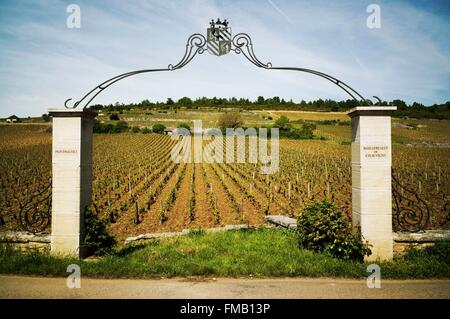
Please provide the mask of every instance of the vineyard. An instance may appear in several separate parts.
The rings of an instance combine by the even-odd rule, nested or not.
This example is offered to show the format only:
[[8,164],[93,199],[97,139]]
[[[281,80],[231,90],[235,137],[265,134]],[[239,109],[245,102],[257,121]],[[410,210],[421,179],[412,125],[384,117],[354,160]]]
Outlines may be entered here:
[[[280,140],[280,169],[275,175],[260,174],[260,164],[192,163],[176,163],[171,160],[171,151],[176,142],[170,136],[154,134],[106,134],[94,136],[93,208],[100,218],[107,220],[109,229],[119,239],[150,232],[178,231],[187,228],[206,228],[229,224],[262,224],[266,214],[279,214],[296,217],[302,207],[313,201],[326,197],[332,200],[351,217],[351,181],[350,146],[331,141],[309,140]],[[46,131],[47,126],[31,125],[17,127],[2,125],[0,129],[0,228],[17,228],[18,214],[34,195],[50,192],[51,174],[51,134]],[[404,186],[417,192],[429,205],[432,210],[429,228],[449,228],[450,197],[449,166],[450,148],[415,148],[393,144],[393,162],[394,174]]]

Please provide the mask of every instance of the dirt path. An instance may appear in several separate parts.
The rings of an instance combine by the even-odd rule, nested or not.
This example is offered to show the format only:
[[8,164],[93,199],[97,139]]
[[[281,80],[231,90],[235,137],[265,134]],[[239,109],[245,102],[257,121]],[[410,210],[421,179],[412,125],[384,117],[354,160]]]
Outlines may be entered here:
[[181,278],[154,280],[100,279],[81,278],[81,288],[68,289],[66,283],[66,278],[48,278],[0,275],[0,298],[165,298],[222,298],[226,299],[241,298],[359,298],[441,298],[450,299],[450,280],[382,280],[380,289],[368,289],[365,279],[358,280],[321,278],[317,279],[295,278],[262,279],[220,278],[216,280],[210,279],[185,279]]

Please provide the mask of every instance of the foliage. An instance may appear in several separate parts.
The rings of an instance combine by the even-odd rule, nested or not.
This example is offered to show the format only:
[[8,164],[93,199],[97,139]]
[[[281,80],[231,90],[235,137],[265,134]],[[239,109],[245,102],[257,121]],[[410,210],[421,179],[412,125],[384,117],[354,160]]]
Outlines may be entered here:
[[181,106],[186,107],[189,107],[193,105],[193,101],[188,97],[184,97],[180,99],[176,102]]
[[151,129],[150,129],[147,127],[146,127],[142,129],[142,133],[144,134],[148,134],[151,133]]
[[285,130],[287,131],[291,129],[292,128],[292,124],[291,124],[289,119],[285,116],[283,116],[285,115],[281,116],[275,121],[274,126],[275,127],[280,129],[281,130]]
[[116,122],[116,124],[107,123],[102,123],[97,120],[94,120],[93,131],[95,133],[120,133],[128,131],[128,123],[124,121],[120,121]]
[[138,126],[133,126],[132,129],[133,134],[134,133],[138,133],[142,131],[141,130]]
[[434,245],[426,247],[422,249],[412,248],[407,249],[405,253],[405,258],[410,260],[423,259],[421,258],[432,259],[432,258],[444,261],[450,268],[450,241],[441,240],[443,241],[438,241],[434,243]]
[[94,133],[112,133],[112,130],[114,125],[112,124],[105,124],[95,119],[94,121],[93,130]]
[[316,125],[312,123],[302,121],[302,127],[303,128],[299,129],[293,126],[291,122],[285,115],[281,116],[275,121],[274,126],[275,128],[279,128],[280,132],[280,137],[295,139],[314,139],[314,130],[316,129]]
[[315,202],[303,209],[297,220],[297,230],[300,247],[320,252],[326,252],[338,258],[362,261],[365,255],[372,254],[366,242],[365,243],[352,232],[349,222],[334,204],[325,199],[321,202]]
[[166,129],[165,125],[159,123],[152,125],[152,129],[153,133],[162,134],[164,134],[165,129]]
[[50,121],[50,117],[49,114],[45,113],[46,114],[42,114],[42,116],[41,116],[44,121],[44,122],[48,122]]
[[[202,107],[234,108],[239,107],[245,110],[265,110],[269,109],[278,110],[295,110],[332,112],[343,112],[359,105],[373,104],[370,102],[356,101],[352,99],[337,101],[329,99],[319,99],[306,102],[302,100],[298,102],[286,101],[276,96],[266,98],[262,96],[258,96],[256,100],[252,101],[247,98],[238,98],[234,97],[228,98],[220,98],[216,97],[210,98],[204,97],[200,97],[194,100],[184,97],[175,102],[172,98],[168,98],[166,102],[152,102],[146,99],[138,103],[123,104],[119,103],[104,105],[97,104],[89,107],[96,110],[119,111],[121,114],[123,110],[134,108],[150,109],[150,107],[156,107],[160,109],[176,109],[179,107],[187,107],[195,109]],[[384,106],[390,105],[397,106],[398,110],[394,114],[394,116],[401,117],[425,118],[446,119],[450,119],[450,101],[440,104],[434,104],[429,106],[425,106],[419,102],[414,102],[409,105],[401,99],[395,99],[391,101],[384,101],[376,104]]]
[[109,253],[116,244],[116,239],[111,235],[110,235],[106,229],[107,222],[104,220],[100,220],[95,213],[91,211],[88,207],[85,212],[85,229],[86,231],[85,236],[84,243],[87,247],[93,254],[98,256],[103,255]]
[[242,117],[239,113],[235,112],[231,112],[227,113],[223,113],[219,118],[218,123],[219,128],[223,131],[224,131],[228,128],[233,128],[233,129],[237,128],[242,127],[243,123]]
[[120,120],[119,115],[116,113],[112,113],[111,115],[110,113],[109,119],[115,121],[116,121]]

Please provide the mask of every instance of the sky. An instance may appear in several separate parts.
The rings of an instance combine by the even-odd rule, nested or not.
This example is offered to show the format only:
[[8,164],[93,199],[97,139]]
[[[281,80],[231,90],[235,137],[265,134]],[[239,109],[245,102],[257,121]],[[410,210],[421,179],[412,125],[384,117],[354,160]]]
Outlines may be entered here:
[[[347,83],[368,99],[376,95],[384,100],[402,99],[409,103],[416,101],[428,105],[450,101],[450,1],[291,1],[287,0],[217,1],[202,0],[186,1],[153,0],[149,1],[67,1],[51,0],[29,1],[0,1],[0,118],[15,114],[19,116],[37,116],[47,112],[47,108],[63,108],[65,99],[78,99],[98,84],[116,75],[133,70],[152,68],[164,68],[179,61],[183,55],[188,37],[195,32],[205,35],[210,19],[227,18],[233,35],[243,31],[252,38],[255,55],[263,62],[271,62],[273,66],[303,67],[327,73]],[[185,96],[193,98],[204,96],[255,98],[260,95],[267,97],[278,96],[287,100],[348,99],[347,94],[331,83],[312,74],[259,69],[234,52],[218,57],[205,51],[181,70],[137,75],[118,82],[101,93],[92,103],[138,102],[144,99],[164,101],[168,97],[175,99]],[[66,8],[73,3],[80,7],[80,28],[67,28],[69,14]],[[373,12],[366,12],[370,4],[377,4],[380,9],[380,28],[369,28],[366,21]]]

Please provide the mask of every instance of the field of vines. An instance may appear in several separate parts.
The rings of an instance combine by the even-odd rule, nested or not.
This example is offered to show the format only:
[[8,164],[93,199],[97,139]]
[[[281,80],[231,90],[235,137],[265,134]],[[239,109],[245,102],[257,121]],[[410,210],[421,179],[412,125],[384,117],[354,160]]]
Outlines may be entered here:
[[[99,217],[107,221],[109,230],[119,239],[151,232],[178,231],[187,228],[207,228],[230,224],[262,224],[266,214],[279,214],[295,217],[305,205],[312,201],[330,198],[347,214],[351,217],[351,181],[350,146],[331,141],[309,140],[280,140],[280,170],[272,175],[260,174],[260,164],[192,163],[176,163],[171,160],[171,151],[176,142],[166,135],[121,133],[94,135],[94,155],[92,207]],[[17,221],[19,212],[35,196],[50,191],[51,175],[51,135],[44,125],[0,125],[0,229],[19,229]],[[428,228],[449,228],[450,182],[450,148],[410,147],[393,144],[393,162],[394,174],[404,186],[417,192],[433,210]]]

